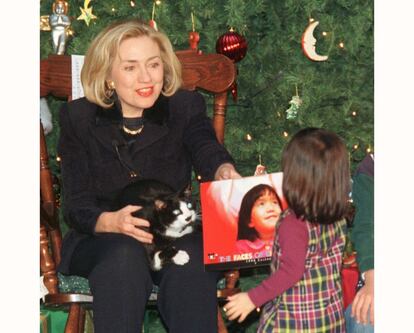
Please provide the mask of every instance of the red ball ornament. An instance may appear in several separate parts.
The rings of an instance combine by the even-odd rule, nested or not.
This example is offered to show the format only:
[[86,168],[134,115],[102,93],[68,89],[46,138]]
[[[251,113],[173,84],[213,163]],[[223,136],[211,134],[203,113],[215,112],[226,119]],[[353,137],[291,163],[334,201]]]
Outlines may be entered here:
[[222,54],[226,56],[235,62],[242,60],[245,56],[247,52],[247,42],[245,38],[236,32],[231,28],[230,31],[224,34],[219,37],[216,43],[216,53]]
[[158,31],[158,29],[157,24],[155,20],[151,19],[150,21],[149,19],[149,24],[154,30]]
[[198,49],[198,45],[200,38],[199,33],[194,31],[190,32],[189,33],[189,40],[190,48],[194,50],[196,50]]

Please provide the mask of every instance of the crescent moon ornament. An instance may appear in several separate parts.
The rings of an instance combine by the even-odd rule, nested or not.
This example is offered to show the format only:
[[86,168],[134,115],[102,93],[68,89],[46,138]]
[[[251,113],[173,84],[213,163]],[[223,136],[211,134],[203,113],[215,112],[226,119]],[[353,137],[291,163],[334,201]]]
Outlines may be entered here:
[[313,35],[314,30],[319,23],[319,21],[312,21],[307,27],[304,32],[302,36],[302,48],[305,55],[307,57],[311,60],[316,61],[325,61],[329,58],[328,57],[327,55],[321,55],[317,54],[316,49],[316,43],[317,41]]

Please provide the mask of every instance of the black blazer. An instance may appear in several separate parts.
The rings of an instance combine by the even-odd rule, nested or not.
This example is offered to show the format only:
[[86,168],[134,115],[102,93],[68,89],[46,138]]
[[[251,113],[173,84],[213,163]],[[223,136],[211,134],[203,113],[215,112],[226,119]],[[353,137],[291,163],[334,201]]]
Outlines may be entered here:
[[151,178],[167,183],[175,189],[180,190],[190,183],[192,166],[204,181],[212,180],[219,165],[226,162],[234,163],[231,156],[217,140],[210,120],[206,114],[205,101],[200,93],[181,90],[171,97],[160,96],[152,108],[144,110],[144,129],[135,141],[121,132],[122,114],[118,101],[111,109],[105,109],[83,98],[64,104],[60,112],[60,136],[58,146],[58,153],[61,159],[61,170],[63,190],[63,211],[65,220],[71,228],[64,238],[62,248],[62,259],[58,270],[68,274],[68,268],[73,250],[81,239],[93,235],[98,216],[103,212],[114,210],[113,200],[122,188],[137,178],[130,176],[134,173],[140,178]]

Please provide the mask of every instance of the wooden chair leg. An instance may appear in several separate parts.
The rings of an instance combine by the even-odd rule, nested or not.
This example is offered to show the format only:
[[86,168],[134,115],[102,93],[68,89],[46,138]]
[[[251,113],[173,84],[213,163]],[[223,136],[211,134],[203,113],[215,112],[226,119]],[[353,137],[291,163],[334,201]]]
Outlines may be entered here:
[[217,315],[218,329],[218,333],[228,333],[228,331],[223,319],[221,311],[219,306],[218,305],[217,310],[218,310]]
[[54,294],[58,293],[58,282],[57,280],[55,264],[51,255],[49,251],[49,242],[45,226],[40,225],[40,266],[41,272],[44,277],[43,281],[45,285],[49,292],[49,293]]
[[81,308],[80,304],[76,303],[70,305],[69,313],[68,318],[66,324],[64,333],[83,333],[83,331],[79,331],[79,324]]
[[239,278],[240,274],[238,270],[233,270],[225,272],[226,288],[227,289],[229,290],[234,289]]
[[79,333],[84,333],[85,327],[85,321],[86,311],[84,307],[82,306],[80,306],[79,316],[79,320],[78,322],[79,324],[78,329]]

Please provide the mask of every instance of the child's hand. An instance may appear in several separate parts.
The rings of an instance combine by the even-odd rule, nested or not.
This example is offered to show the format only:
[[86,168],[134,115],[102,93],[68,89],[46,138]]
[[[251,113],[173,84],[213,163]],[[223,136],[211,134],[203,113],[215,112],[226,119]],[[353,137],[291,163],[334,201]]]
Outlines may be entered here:
[[229,320],[233,320],[239,318],[238,323],[242,322],[246,318],[248,314],[256,308],[256,307],[251,300],[246,292],[242,292],[234,295],[227,298],[229,301],[223,308]]

